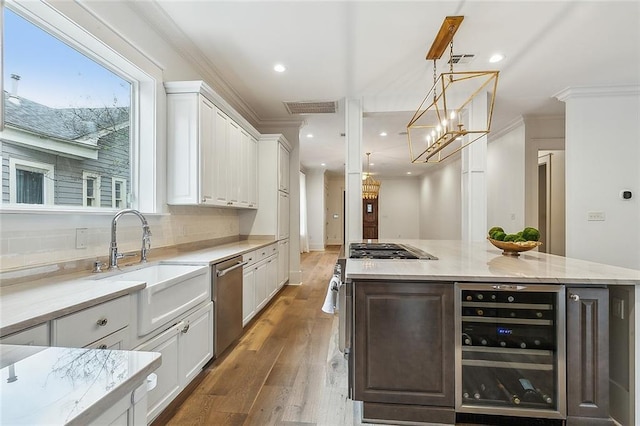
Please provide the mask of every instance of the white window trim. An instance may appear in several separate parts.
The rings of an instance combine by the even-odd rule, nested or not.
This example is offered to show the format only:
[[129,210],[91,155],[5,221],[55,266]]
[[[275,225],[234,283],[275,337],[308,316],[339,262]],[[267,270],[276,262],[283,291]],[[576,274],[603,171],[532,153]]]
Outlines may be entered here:
[[54,205],[54,181],[55,175],[54,171],[55,167],[51,164],[38,162],[16,158],[9,158],[9,182],[10,204],[15,205],[32,205],[30,204],[16,204],[17,181],[16,170],[24,170],[41,173],[44,175],[43,189],[43,205]]
[[82,191],[83,207],[87,207],[87,191],[88,187],[87,184],[87,180],[90,179],[94,180],[94,194],[93,198],[96,202],[96,204],[88,207],[101,207],[101,177],[99,174],[91,172],[83,171],[83,186]]
[[[158,91],[162,89],[163,73],[159,66],[143,55],[94,14],[87,18],[96,22],[82,22],[97,33],[92,34],[76,23],[72,21],[51,5],[44,2],[6,0],[2,2],[2,7],[8,7],[76,48],[85,55],[113,71],[132,84],[131,109],[130,113],[131,121],[130,134],[132,139],[131,148],[131,190],[126,201],[136,208],[146,213],[156,213],[162,210],[157,194],[158,128],[159,124],[156,119],[156,111],[158,100]],[[12,203],[11,205],[0,204],[0,211],[38,210],[38,207],[26,207]],[[64,3],[57,4],[61,10],[82,8],[88,11],[87,6],[76,2]],[[51,205],[52,211],[63,211],[77,212],[77,207]],[[108,39],[113,45],[103,42]],[[92,214],[93,210],[87,209],[87,213]]]
[[119,208],[124,208],[127,206],[127,180],[124,178],[120,178],[112,177],[112,190],[111,194],[112,204],[112,208],[117,209],[120,207],[116,207],[116,183],[120,183],[122,187],[121,192],[121,200],[124,204],[124,205]]

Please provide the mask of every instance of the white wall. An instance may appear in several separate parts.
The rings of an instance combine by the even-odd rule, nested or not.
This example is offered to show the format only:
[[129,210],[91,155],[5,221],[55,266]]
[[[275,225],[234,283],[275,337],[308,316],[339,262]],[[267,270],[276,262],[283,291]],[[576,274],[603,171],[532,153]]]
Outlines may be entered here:
[[307,170],[306,176],[307,188],[307,213],[308,223],[309,247],[311,251],[322,251],[325,247],[325,216],[326,212],[325,201],[325,170],[321,169]]
[[420,239],[448,239],[457,240],[461,239],[461,160],[457,159],[451,159],[440,165],[424,165],[430,170],[420,178],[420,206],[419,210],[420,222]]
[[523,120],[519,120],[508,129],[490,140],[488,144],[487,161],[487,227],[500,226],[508,233],[514,233],[523,229],[525,222],[524,214],[525,208],[525,180],[524,176],[525,158],[525,128]]
[[[638,120],[640,116],[640,86],[627,87],[583,88],[568,89],[557,97],[566,102],[566,231],[567,239],[566,250],[567,256],[636,269],[640,269],[640,128]],[[605,221],[587,221],[588,212],[603,212]],[[618,194],[624,189],[632,190],[634,195],[631,200],[622,200]]]
[[344,225],[344,203],[343,201],[344,185],[345,180],[343,176],[327,176],[327,180],[328,194],[326,208],[328,216],[326,221],[328,222],[326,229],[326,245],[343,245]]
[[381,239],[392,239],[396,238],[411,239],[420,239],[420,179],[413,177],[388,179],[380,178],[381,182],[378,205],[378,237]]

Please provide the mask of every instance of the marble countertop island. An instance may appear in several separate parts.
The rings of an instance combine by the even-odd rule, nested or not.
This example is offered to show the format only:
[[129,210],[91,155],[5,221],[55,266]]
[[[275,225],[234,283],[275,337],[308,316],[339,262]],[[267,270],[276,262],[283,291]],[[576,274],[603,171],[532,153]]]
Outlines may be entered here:
[[412,246],[436,256],[439,260],[355,259],[347,259],[345,280],[349,281],[364,279],[406,280],[496,282],[531,283],[549,283],[591,285],[640,285],[640,270],[623,268],[587,261],[546,254],[534,250],[520,253],[520,256],[507,256],[488,242],[475,242],[471,243],[455,240],[376,240],[380,242],[393,242]]
[[26,346],[0,345],[0,365],[2,373],[0,408],[0,425],[86,425],[144,383],[147,376],[159,367],[161,362],[159,353],[110,350],[100,350]]

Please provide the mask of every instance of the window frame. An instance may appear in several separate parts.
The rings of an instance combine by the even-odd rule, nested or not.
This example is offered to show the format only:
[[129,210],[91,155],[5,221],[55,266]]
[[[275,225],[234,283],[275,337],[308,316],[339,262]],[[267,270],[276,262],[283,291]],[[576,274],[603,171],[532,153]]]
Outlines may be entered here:
[[[98,34],[92,34],[66,16],[52,5],[47,3],[15,0],[4,0],[1,4],[2,9],[7,8],[74,48],[84,55],[131,83],[130,114],[130,168],[131,180],[127,203],[145,213],[157,213],[162,209],[158,202],[156,178],[157,178],[157,123],[156,116],[158,88],[162,87],[162,69],[139,51],[132,52],[130,43],[119,38],[116,47],[103,42],[99,37],[112,41],[112,29],[105,25],[97,29]],[[34,212],[44,210],[40,205],[24,205],[12,203],[8,204],[0,203],[0,211]],[[90,214],[96,212],[97,208],[89,208],[51,204],[46,207],[46,211],[57,212],[71,211]],[[4,104],[0,102],[0,135],[3,130],[4,120],[3,114]],[[90,19],[103,23],[84,6],[80,5],[87,12],[91,14]],[[100,207],[106,213],[114,210],[110,207]],[[3,90],[3,79],[0,79],[0,90]],[[66,4],[60,4],[62,10],[65,10]]]
[[[85,171],[83,170],[82,174],[83,184],[82,188],[83,192],[83,207],[97,208],[101,207],[101,176],[94,172]],[[92,198],[96,204],[89,206],[88,201],[89,197],[87,193],[89,180],[91,180],[95,183],[93,189],[94,193]]]
[[[111,197],[112,203],[112,208],[118,210],[124,208],[126,208],[128,203],[127,198],[127,179],[124,178],[112,177],[112,188],[111,186],[112,193]],[[121,185],[121,196],[118,200],[116,197],[116,187],[117,183]],[[121,201],[125,205],[118,207],[116,204],[117,201]]]
[[[13,157],[9,157],[9,186],[10,204],[20,206],[42,206],[40,205],[50,206],[54,204],[54,190],[55,168],[53,164],[39,162],[31,160],[27,160]],[[16,170],[24,170],[37,173],[42,173],[44,178],[43,185],[43,204],[32,204],[22,203],[18,204],[16,201],[17,195],[17,177]]]

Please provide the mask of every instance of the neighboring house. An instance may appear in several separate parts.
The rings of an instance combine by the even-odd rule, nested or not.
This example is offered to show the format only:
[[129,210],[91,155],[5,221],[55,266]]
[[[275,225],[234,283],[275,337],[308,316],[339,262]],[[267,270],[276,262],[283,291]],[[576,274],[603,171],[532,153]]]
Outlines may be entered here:
[[0,143],[2,159],[2,204],[35,204],[113,208],[127,208],[127,196],[130,192],[130,132],[129,107],[71,108],[51,108],[26,99],[10,95],[4,91],[4,129],[0,134]]

